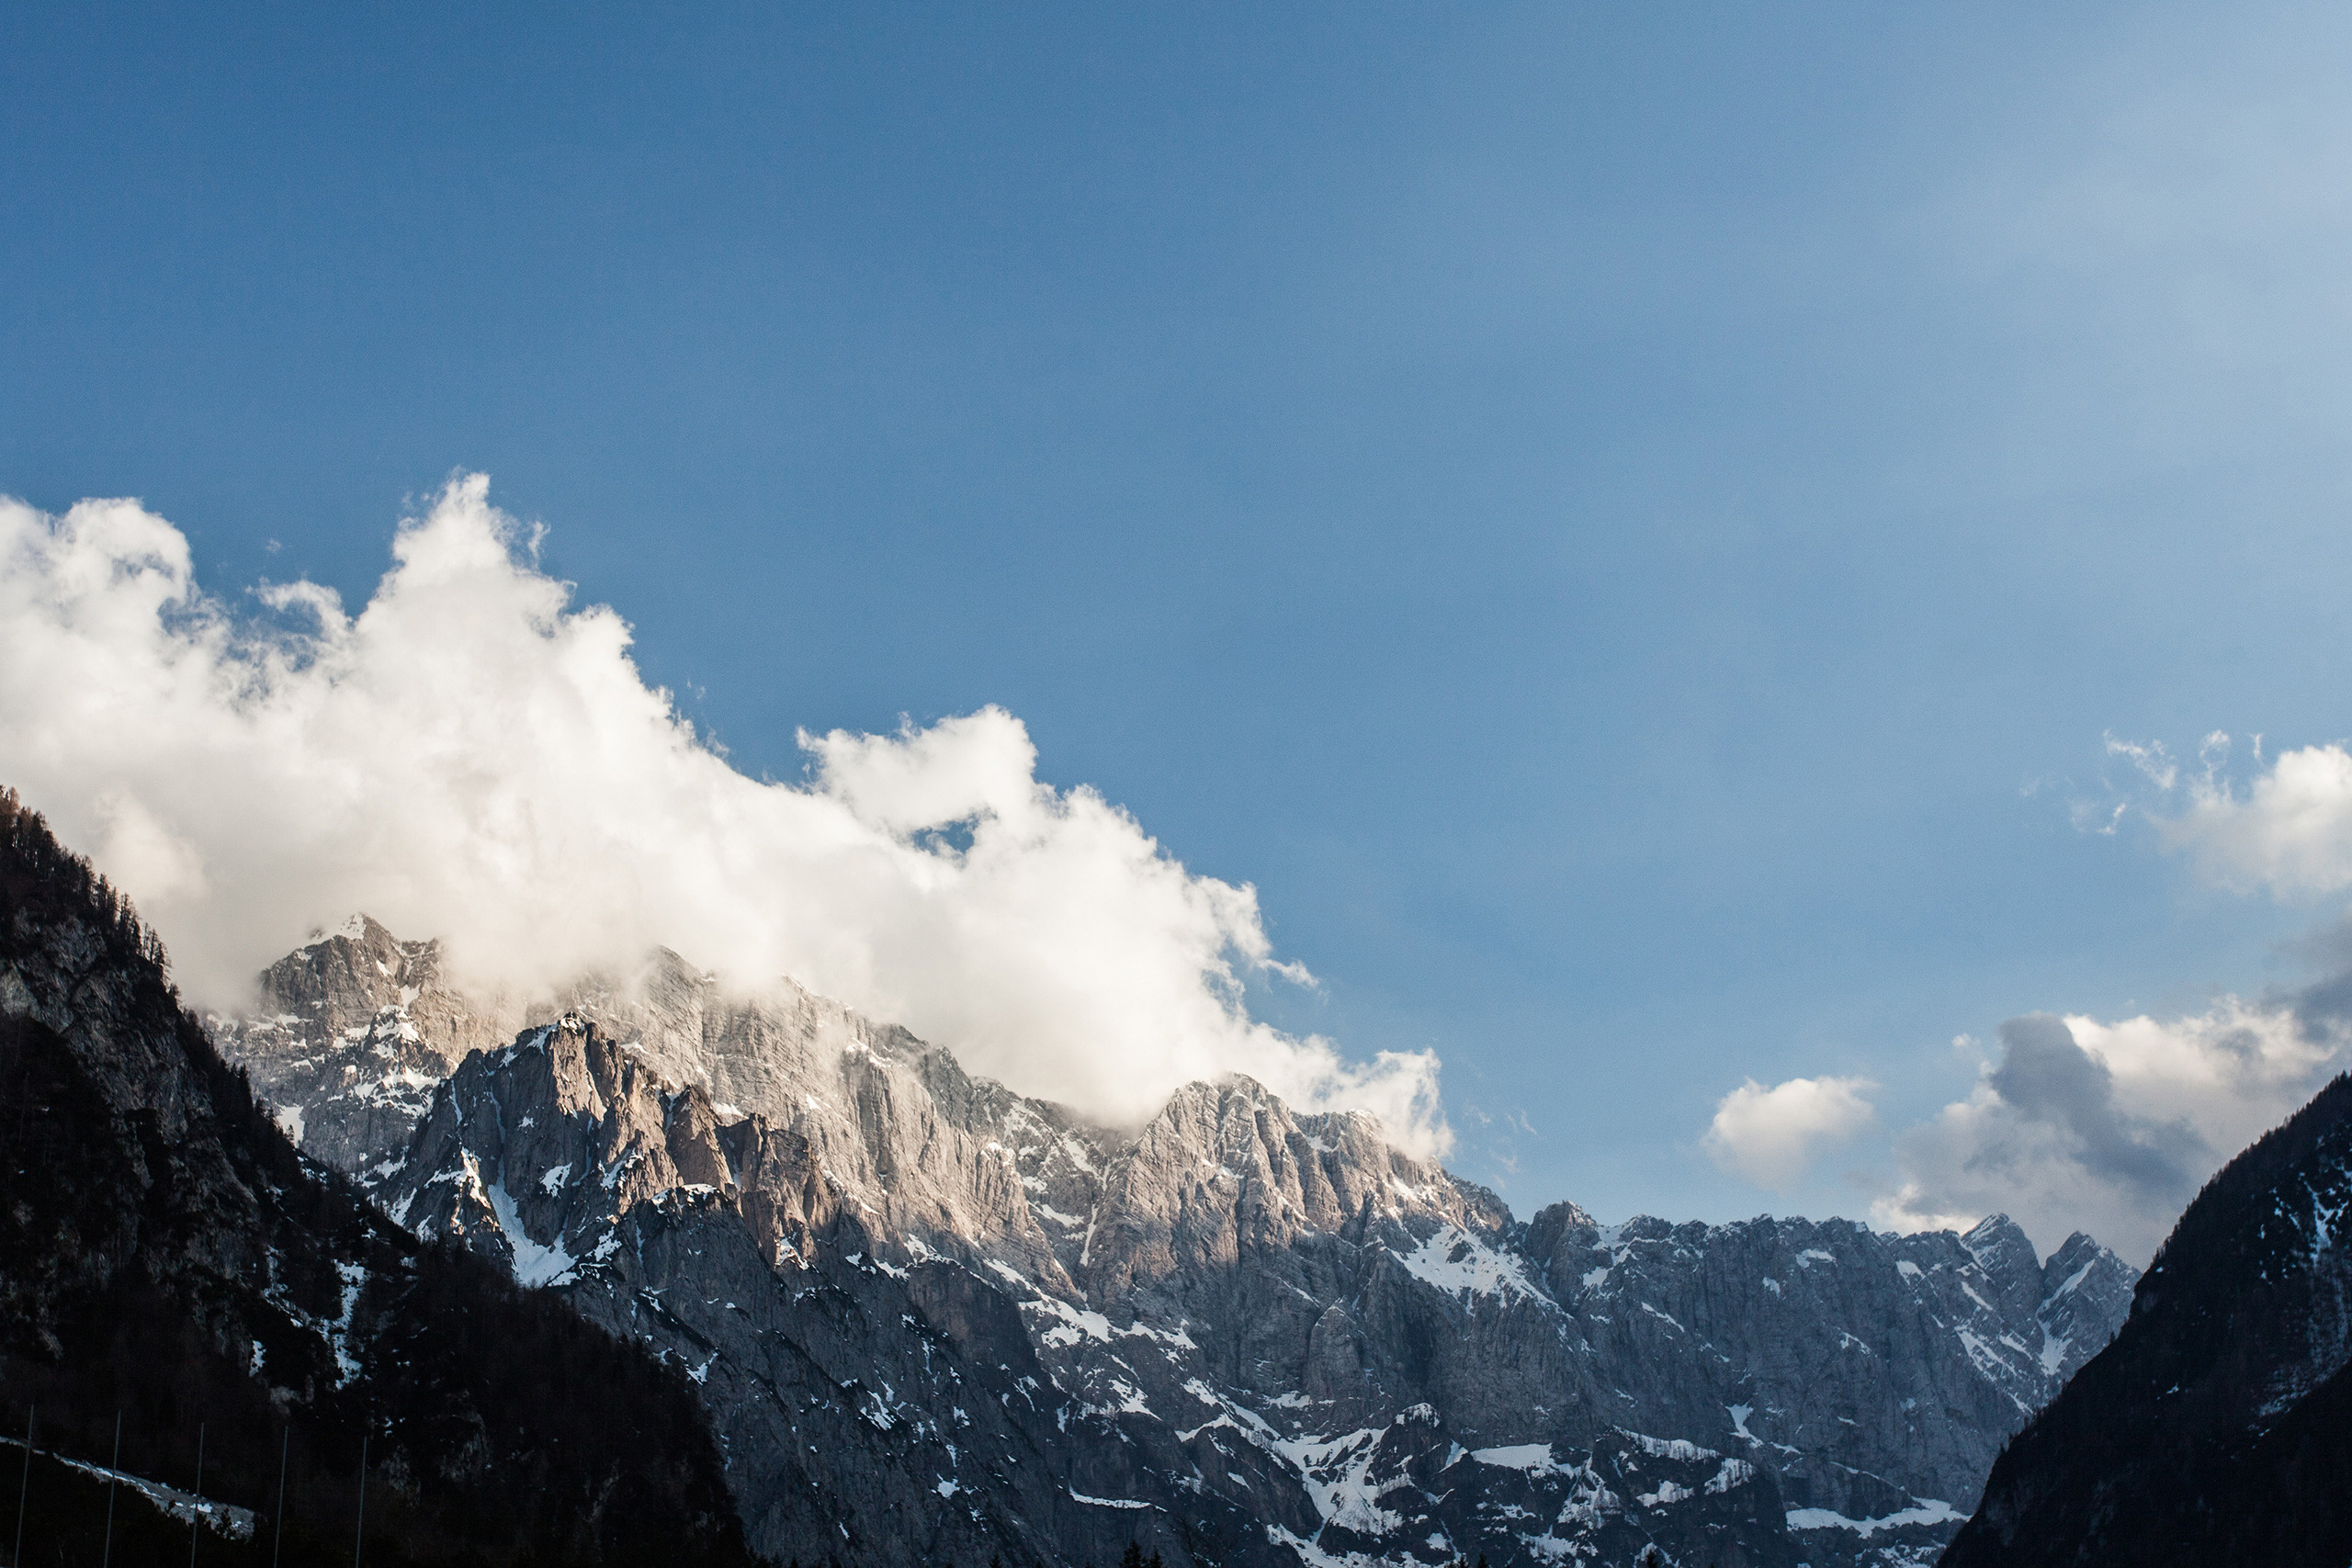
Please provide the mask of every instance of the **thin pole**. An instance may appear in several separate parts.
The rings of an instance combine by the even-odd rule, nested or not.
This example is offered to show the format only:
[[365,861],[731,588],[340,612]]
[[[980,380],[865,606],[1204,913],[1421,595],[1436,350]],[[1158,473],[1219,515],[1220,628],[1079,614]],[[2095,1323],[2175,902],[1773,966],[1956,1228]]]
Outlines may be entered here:
[[28,1493],[29,1466],[33,1450],[34,1421],[35,1406],[28,1404],[27,1436],[25,1441],[26,1453],[20,1486],[20,1499],[12,1561],[21,1568],[21,1547],[25,1513]]
[[102,1553],[102,1568],[107,1568],[110,1564],[111,1526],[115,1505],[116,1483],[119,1472],[119,1453],[122,1416],[119,1407],[114,1440],[113,1457],[110,1464],[107,1495],[107,1509],[104,1547]]
[[199,1422],[199,1438],[196,1471],[195,1501],[192,1510],[190,1568],[194,1568],[202,1521],[202,1497],[201,1485],[203,1464],[205,1425]]
[[288,1454],[290,1447],[290,1421],[286,1428],[281,1446],[281,1471],[276,1513],[276,1536],[273,1548],[273,1568],[277,1568],[279,1554],[282,1545],[283,1514]]
[[354,1568],[359,1568],[364,1534],[365,1483],[367,1470],[367,1456],[368,1435],[363,1431],[363,1442],[359,1475],[359,1491],[357,1515],[358,1522],[355,1538]]

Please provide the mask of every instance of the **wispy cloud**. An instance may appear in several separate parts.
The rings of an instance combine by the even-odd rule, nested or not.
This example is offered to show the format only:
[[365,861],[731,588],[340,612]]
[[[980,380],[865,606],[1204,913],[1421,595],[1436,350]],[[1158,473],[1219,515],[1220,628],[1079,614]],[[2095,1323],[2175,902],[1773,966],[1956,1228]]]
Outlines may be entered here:
[[[1894,1139],[1901,1177],[1875,1203],[1879,1223],[1905,1227],[1970,1223],[1990,1210],[2007,1210],[2046,1246],[2080,1225],[2132,1255],[2151,1252],[2201,1179],[2352,1062],[2352,925],[2303,944],[2324,977],[2250,999],[2225,995],[2199,1014],[2104,1022],[2085,1015],[2019,1017],[2003,1025],[2000,1059],[1983,1063],[1973,1092]],[[2163,741],[2104,738],[2104,755],[2125,768],[2102,798],[2074,801],[2076,827],[2106,833],[2128,818],[2145,823],[2161,848],[2185,856],[2208,884],[2295,901],[2352,889],[2352,749],[2334,741],[2274,751],[2262,737],[2211,730],[2198,742],[2193,764],[2182,762]]]
[[2170,791],[2175,787],[2178,775],[2177,766],[2162,742],[2139,743],[2118,739],[2110,733],[2103,739],[2107,755],[2125,759],[2159,791]]

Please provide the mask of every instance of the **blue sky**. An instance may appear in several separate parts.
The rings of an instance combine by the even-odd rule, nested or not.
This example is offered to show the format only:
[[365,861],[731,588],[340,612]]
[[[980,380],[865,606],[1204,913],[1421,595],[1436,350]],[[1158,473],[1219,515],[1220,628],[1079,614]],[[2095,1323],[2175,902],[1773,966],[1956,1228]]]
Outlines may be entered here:
[[[544,564],[635,625],[637,660],[752,773],[798,774],[795,728],[883,730],[1001,704],[1028,724],[1046,780],[1098,786],[1194,871],[1256,886],[1278,948],[1324,984],[1262,988],[1260,1015],[1350,1051],[1438,1049],[1463,1169],[1520,1209],[1570,1195],[1605,1217],[1865,1211],[1901,1129],[1968,1095],[1978,1060],[1951,1043],[2030,1011],[2180,1014],[2306,973],[2284,943],[2334,911],[2201,882],[2131,812],[2112,836],[2085,830],[2144,783],[2107,736],[2193,750],[2212,729],[2300,747],[2342,733],[2347,460],[2352,32],[2319,8],[877,7],[849,11],[424,7],[17,8],[0,65],[0,490],[55,513],[85,495],[134,495],[186,530],[213,589],[306,574],[364,601],[400,521],[458,468],[490,473],[497,504],[548,525]],[[1700,1144],[1719,1100],[1746,1079],[1868,1077],[1878,1122],[1776,1193],[1716,1166]]]

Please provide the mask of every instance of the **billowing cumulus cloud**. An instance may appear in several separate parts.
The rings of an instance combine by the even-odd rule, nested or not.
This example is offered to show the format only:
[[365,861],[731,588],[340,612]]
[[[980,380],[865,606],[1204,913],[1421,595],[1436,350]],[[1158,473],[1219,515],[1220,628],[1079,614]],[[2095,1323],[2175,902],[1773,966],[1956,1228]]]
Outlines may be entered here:
[[1902,1178],[1872,1208],[1876,1223],[1901,1230],[1966,1225],[1994,1211],[2009,1213],[2045,1250],[2076,1229],[2086,1230],[2135,1263],[2144,1263],[2203,1180],[2241,1148],[2294,1111],[2347,1062],[2336,998],[2346,982],[2331,980],[2294,995],[2253,1002],[2229,996],[2198,1015],[2164,1021],[2143,1016],[2117,1022],[2040,1014],[2012,1020],[2001,1029],[2001,1057],[1984,1064],[1973,1093],[1894,1140]]
[[[1880,1222],[1907,1228],[1969,1222],[1994,1209],[2008,1211],[2046,1247],[2079,1226],[2139,1259],[2150,1254],[2202,1181],[2248,1143],[2283,1119],[2352,1060],[2352,921],[2304,946],[2324,978],[2253,999],[2227,996],[2195,1016],[2104,1022],[2084,1016],[2017,1018],[2003,1027],[2001,1059],[1984,1064],[1972,1095],[1895,1139],[1901,1179],[1874,1206]],[[2201,739],[2190,765],[2160,742],[2107,739],[2106,752],[2137,776],[2105,800],[2076,802],[2076,822],[2107,833],[2135,811],[2152,825],[2162,846],[2188,857],[2203,881],[2235,891],[2303,899],[2352,888],[2352,753],[2342,742],[2307,746],[2266,757],[2261,736],[2240,739],[2218,730]]]
[[2352,754],[2341,742],[2294,749],[2282,753],[2241,793],[2211,774],[2192,786],[2187,810],[2158,820],[2166,845],[2187,852],[2208,879],[2240,891],[2265,889],[2287,897],[2330,894],[2352,886]]
[[1701,1144],[1718,1167],[1766,1188],[1783,1192],[1794,1186],[1822,1152],[1849,1141],[1873,1121],[1873,1110],[1866,1095],[1876,1085],[1859,1077],[1798,1077],[1767,1088],[1751,1078],[1722,1099]]
[[1252,976],[1309,977],[1274,960],[1252,888],[1190,874],[1124,811],[1086,787],[1061,792],[1036,781],[1035,747],[1020,720],[996,707],[890,735],[803,734],[810,781],[782,784],[746,778],[701,739],[629,660],[629,628],[610,608],[572,606],[568,586],[541,574],[479,477],[460,479],[396,536],[393,567],[358,613],[309,582],[263,589],[269,626],[237,616],[194,581],[185,536],[132,502],[85,502],[59,518],[0,500],[0,774],[129,892],[171,948],[181,984],[200,1003],[235,1001],[258,968],[318,929],[363,909],[405,934],[441,934],[463,979],[518,988],[551,984],[591,967],[623,968],[660,943],[747,986],[779,974],[954,1048],[970,1068],[1112,1120],[1135,1121],[1189,1079],[1243,1070],[1302,1105],[1362,1107],[1422,1152],[1442,1152],[1433,1056],[1416,1053],[1351,1064],[1322,1039],[1287,1036],[1250,1017],[1241,992]]

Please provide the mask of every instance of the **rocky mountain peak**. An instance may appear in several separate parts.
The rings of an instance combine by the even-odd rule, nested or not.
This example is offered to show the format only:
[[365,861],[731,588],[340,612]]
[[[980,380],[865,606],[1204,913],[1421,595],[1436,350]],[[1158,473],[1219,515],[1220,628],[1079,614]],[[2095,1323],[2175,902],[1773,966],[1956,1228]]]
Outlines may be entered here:
[[1962,1245],[1983,1270],[1984,1280],[2000,1294],[1999,1304],[2005,1312],[2030,1311],[2041,1298],[2044,1276],[2040,1257],[2027,1235],[2006,1213],[1995,1213],[1984,1218],[1961,1237]]
[[364,1180],[381,1179],[394,1168],[434,1087],[470,1051],[502,1045],[525,1021],[522,1010],[498,999],[481,1003],[446,984],[440,945],[435,941],[401,941],[372,918],[357,914],[333,933],[322,932],[262,972],[251,1013],[211,1017],[206,1023],[220,1050],[245,1067],[260,1094],[287,1118],[287,1132],[315,1156]]
[[1118,1156],[1098,1200],[1108,1220],[1093,1228],[1081,1258],[1080,1276],[1094,1289],[1114,1295],[1170,1278],[1231,1269],[1247,1258],[1285,1249],[1301,1238],[1329,1234],[1360,1247],[1375,1227],[1407,1219],[1496,1230],[1506,1221],[1498,1201],[1389,1146],[1374,1119],[1351,1112],[1297,1115],[1257,1082],[1238,1075],[1182,1088]]

